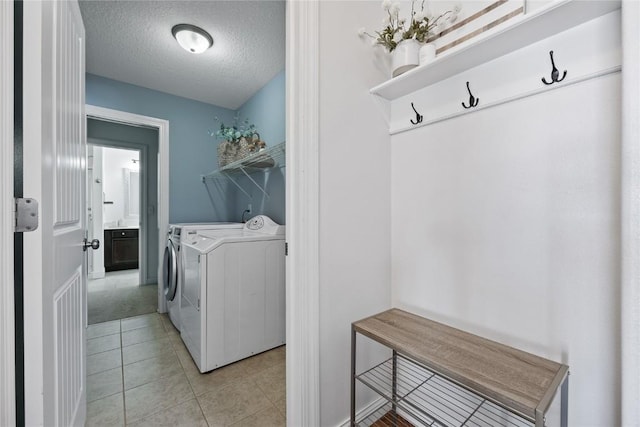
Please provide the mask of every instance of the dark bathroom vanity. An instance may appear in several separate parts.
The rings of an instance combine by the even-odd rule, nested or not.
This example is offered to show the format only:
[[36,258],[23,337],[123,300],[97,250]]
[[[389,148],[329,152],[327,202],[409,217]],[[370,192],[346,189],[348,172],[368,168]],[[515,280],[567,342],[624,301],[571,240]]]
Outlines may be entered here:
[[139,230],[136,228],[120,228],[116,229],[104,229],[104,263],[106,272],[119,270],[138,269],[138,259],[139,255],[138,240]]

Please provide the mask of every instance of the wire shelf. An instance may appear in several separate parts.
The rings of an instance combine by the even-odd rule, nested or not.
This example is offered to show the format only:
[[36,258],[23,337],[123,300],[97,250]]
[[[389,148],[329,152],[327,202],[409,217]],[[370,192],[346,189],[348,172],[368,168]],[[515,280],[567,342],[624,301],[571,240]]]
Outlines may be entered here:
[[481,427],[492,427],[498,425],[504,427],[533,427],[534,423],[504,409],[437,374],[411,359],[398,354],[396,359],[395,388],[395,396],[393,392],[393,357],[356,376],[356,379],[386,399],[386,404],[357,424],[369,426],[393,409],[394,404],[400,414],[406,414],[421,425],[444,427],[464,426]]
[[246,195],[251,198],[250,194],[239,180],[238,177],[246,177],[250,183],[258,188],[265,196],[269,197],[264,185],[259,184],[252,175],[258,172],[263,172],[268,175],[272,169],[285,166],[286,162],[286,142],[283,142],[252,154],[242,159],[238,160],[207,174],[201,176],[202,181],[210,192],[207,182],[215,182],[219,180],[225,180],[232,183]]
[[286,143],[283,142],[276,145],[269,147],[262,151],[254,153],[244,158],[228,164],[201,177],[204,179],[213,179],[230,175],[241,174],[245,171],[249,173],[274,167],[285,166]]

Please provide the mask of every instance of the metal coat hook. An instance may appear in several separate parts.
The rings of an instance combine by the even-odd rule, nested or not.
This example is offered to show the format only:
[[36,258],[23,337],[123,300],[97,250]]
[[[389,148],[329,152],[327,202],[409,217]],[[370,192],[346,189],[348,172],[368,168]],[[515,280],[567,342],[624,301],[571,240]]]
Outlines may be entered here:
[[566,69],[560,79],[559,76],[559,71],[556,66],[554,60],[553,55],[553,51],[549,52],[552,64],[551,81],[549,82],[548,83],[544,77],[540,80],[546,85],[550,85],[556,82],[561,82],[566,77],[567,73]]
[[416,125],[422,122],[423,120],[423,116],[417,112],[417,111],[415,108],[413,103],[411,103],[411,106],[412,108],[416,114],[416,120],[414,121],[413,119],[409,121],[413,124]]
[[467,109],[477,106],[479,102],[479,98],[475,98],[471,92],[469,85],[469,83],[467,80],[466,84],[467,90],[469,94],[470,98],[469,99],[469,106],[465,105],[464,101],[461,103],[464,108]]

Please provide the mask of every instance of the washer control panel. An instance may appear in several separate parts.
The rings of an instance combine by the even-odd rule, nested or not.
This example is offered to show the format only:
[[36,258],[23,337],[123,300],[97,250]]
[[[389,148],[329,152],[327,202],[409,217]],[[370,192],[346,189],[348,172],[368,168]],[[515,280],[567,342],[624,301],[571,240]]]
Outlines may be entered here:
[[257,232],[263,234],[268,234],[275,235],[284,234],[285,227],[276,223],[270,218],[264,215],[258,215],[250,219],[249,219],[245,225],[245,231],[253,232]]
[[246,228],[247,228],[251,230],[261,230],[264,226],[265,224],[264,217],[259,215],[250,219],[247,223]]

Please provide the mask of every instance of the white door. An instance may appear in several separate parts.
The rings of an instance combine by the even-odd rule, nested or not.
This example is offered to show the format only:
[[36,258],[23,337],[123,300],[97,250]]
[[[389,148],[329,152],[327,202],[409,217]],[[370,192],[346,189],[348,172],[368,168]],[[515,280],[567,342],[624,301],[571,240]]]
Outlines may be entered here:
[[14,312],[13,235],[12,200],[14,193],[13,179],[14,107],[13,101],[14,41],[14,7],[13,2],[0,2],[0,189],[0,425],[15,425],[16,421],[15,400],[15,367]]
[[25,407],[26,425],[41,425],[54,426],[83,425],[86,417],[86,257],[83,251],[83,239],[85,235],[85,138],[84,84],[85,33],[77,1],[24,1],[24,195],[38,199],[40,206],[40,218],[38,231],[25,234]]

